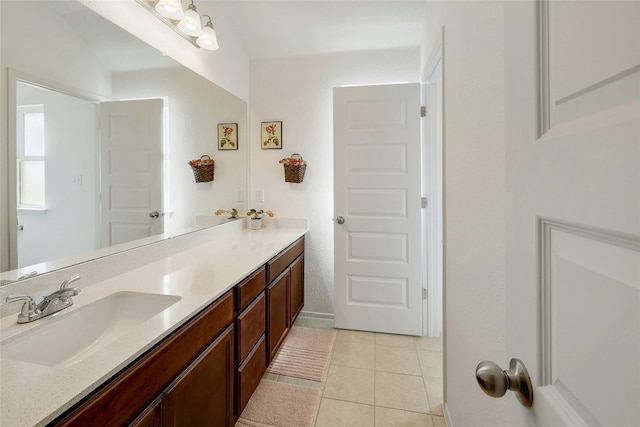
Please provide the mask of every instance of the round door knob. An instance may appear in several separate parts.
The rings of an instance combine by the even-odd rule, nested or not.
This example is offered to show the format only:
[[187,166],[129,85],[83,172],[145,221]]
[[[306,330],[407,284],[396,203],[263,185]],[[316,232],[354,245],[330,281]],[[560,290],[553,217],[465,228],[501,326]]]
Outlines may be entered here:
[[157,218],[159,217],[159,213],[158,211],[154,211],[150,213],[149,212],[149,217],[152,218]]
[[509,370],[502,370],[496,363],[489,361],[483,361],[479,363],[476,369],[476,378],[480,387],[487,395],[498,398],[504,396],[507,390],[514,391],[519,402],[526,407],[530,407],[533,402],[533,387],[527,370],[523,362],[519,359],[513,358],[510,362]]
[[340,216],[339,215],[336,219],[336,222],[339,224],[344,224],[345,220],[344,217]]

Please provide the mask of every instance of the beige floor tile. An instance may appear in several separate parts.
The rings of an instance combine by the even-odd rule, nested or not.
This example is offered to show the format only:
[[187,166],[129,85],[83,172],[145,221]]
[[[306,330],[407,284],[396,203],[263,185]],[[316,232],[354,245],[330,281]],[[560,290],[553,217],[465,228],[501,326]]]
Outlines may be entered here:
[[375,427],[433,427],[432,420],[430,415],[381,407],[377,406],[375,409]]
[[425,413],[429,413],[430,409],[425,387],[421,377],[376,371],[375,375],[375,402],[376,406],[380,406]]
[[322,319],[318,318],[306,317],[304,327],[323,329],[334,329],[334,321],[330,319]]
[[436,427],[447,427],[444,417],[440,416],[432,416],[431,419],[432,417],[433,426]]
[[428,378],[443,378],[443,354],[439,352],[436,352],[424,350],[418,350],[417,352],[423,377]]
[[330,367],[323,393],[323,397],[360,403],[374,405],[374,371],[369,370],[332,365]]
[[414,337],[415,345],[418,350],[427,350],[431,351],[442,352],[443,345],[442,342],[442,337]]
[[425,388],[426,386],[427,395],[431,409],[431,414],[443,416],[443,380],[440,378],[424,378]]
[[315,425],[315,427],[374,427],[374,408],[373,406],[324,398],[322,398]]
[[364,343],[371,344],[375,344],[375,338],[376,334],[371,332],[358,331],[350,330],[338,330],[336,337],[336,341],[344,341]]
[[402,335],[385,334],[381,333],[376,333],[376,344],[379,345],[401,347],[410,348],[415,349],[415,337]]
[[357,343],[342,341],[336,341],[334,347],[330,362],[332,366],[335,365],[374,370],[375,345],[371,344]]
[[375,367],[376,371],[382,371],[421,376],[422,375],[419,360],[415,349],[399,347],[390,347],[377,345],[376,348]]

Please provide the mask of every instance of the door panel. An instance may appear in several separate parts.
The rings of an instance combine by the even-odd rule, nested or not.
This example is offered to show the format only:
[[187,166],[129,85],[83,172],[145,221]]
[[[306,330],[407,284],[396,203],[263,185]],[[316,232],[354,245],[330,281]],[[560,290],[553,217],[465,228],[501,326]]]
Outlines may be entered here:
[[507,356],[521,358],[529,368],[535,388],[533,406],[527,410],[512,403],[509,425],[599,425],[640,426],[640,229],[640,26],[640,5],[636,2],[553,2],[505,2],[505,95],[507,158]]
[[404,84],[361,87],[334,88],[334,195],[335,215],[344,218],[344,223],[335,225],[335,327],[372,331],[416,335],[422,335],[422,311],[421,184],[420,109],[418,84]]

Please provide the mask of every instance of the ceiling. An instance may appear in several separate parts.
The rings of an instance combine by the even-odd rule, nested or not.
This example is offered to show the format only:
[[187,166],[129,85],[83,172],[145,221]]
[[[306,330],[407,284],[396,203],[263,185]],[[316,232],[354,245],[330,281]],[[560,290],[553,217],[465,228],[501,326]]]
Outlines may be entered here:
[[406,1],[402,0],[295,0],[281,1],[261,0],[245,1],[195,0],[195,4],[222,10],[230,19],[243,40],[250,59],[257,59],[324,54],[354,51],[419,47],[423,36],[425,0]]

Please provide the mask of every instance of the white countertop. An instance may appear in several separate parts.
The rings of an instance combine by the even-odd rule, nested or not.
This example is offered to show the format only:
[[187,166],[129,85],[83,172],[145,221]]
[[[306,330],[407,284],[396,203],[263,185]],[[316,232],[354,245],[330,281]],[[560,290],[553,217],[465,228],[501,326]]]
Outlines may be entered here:
[[0,319],[0,336],[3,341],[68,315],[99,299],[119,291],[129,291],[180,296],[179,301],[93,354],[69,366],[50,367],[0,358],[0,426],[5,427],[43,426],[50,422],[181,325],[305,233],[305,228],[265,228],[256,231],[245,229],[173,255],[128,272],[83,288],[81,293],[74,298],[74,305],[52,316],[26,324],[16,324],[17,314]]

